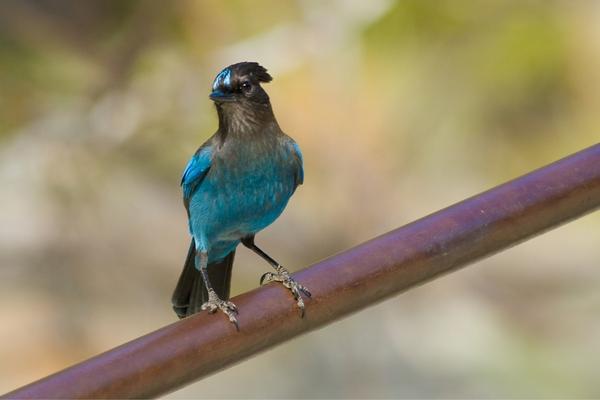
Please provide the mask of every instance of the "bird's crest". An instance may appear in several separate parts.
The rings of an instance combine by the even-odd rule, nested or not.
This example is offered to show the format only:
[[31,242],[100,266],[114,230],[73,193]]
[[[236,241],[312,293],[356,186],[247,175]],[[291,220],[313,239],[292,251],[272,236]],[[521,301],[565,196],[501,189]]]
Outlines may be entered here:
[[223,86],[231,88],[232,82],[232,76],[248,76],[259,82],[263,82],[267,83],[273,80],[266,68],[265,68],[256,62],[242,62],[233,64],[223,69],[216,77],[212,87],[215,91],[218,87]]
[[272,76],[266,71],[268,70],[256,62],[241,62],[228,67],[235,71],[239,76],[248,75],[254,78],[259,82],[263,82],[267,83],[272,81]]

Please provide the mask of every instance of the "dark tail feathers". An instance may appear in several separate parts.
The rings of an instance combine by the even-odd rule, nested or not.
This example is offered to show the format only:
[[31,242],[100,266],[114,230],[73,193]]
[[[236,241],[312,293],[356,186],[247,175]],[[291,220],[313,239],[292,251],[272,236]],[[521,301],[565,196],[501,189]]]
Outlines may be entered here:
[[[195,257],[196,253],[194,240],[192,239],[183,269],[172,297],[172,302],[173,308],[180,319],[198,312],[201,310],[201,305],[208,300],[208,294],[200,272],[195,267]],[[209,264],[207,269],[210,282],[213,288],[219,297],[224,300],[228,300],[229,298],[233,262],[235,254],[235,249],[226,258],[219,262]]]

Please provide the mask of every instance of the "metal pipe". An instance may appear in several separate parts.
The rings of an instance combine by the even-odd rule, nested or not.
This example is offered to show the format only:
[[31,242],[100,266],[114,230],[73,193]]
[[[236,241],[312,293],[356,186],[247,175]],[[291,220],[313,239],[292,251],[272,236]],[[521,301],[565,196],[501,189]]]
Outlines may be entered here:
[[238,296],[234,300],[239,309],[239,331],[220,314],[212,315],[201,313],[177,322],[7,394],[4,398],[136,398],[155,397],[172,391],[303,333],[310,331],[379,301],[506,248],[600,207],[600,143],[587,149],[476,196],[463,201],[320,262],[295,274],[296,279],[310,289],[313,295],[307,302],[306,316],[302,320],[289,292],[281,286],[271,284]]

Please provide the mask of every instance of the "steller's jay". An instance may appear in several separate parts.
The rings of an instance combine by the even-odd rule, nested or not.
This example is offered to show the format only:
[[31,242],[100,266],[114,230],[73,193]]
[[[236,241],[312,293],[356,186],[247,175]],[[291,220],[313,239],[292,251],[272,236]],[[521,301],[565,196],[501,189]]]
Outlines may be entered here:
[[277,280],[291,291],[303,316],[304,304],[301,293],[309,297],[311,292],[294,280],[280,264],[255,245],[254,240],[255,234],[269,225],[281,214],[298,185],[303,184],[303,165],[301,152],[296,142],[281,130],[276,120],[267,94],[260,84],[270,82],[272,78],[264,67],[255,62],[240,62],[223,69],[216,77],[209,97],[216,105],[219,123],[218,130],[195,153],[184,170],[181,182],[185,207],[187,211],[192,239],[184,267],[172,297],[173,308],[180,318],[208,309],[212,313],[219,309],[237,326],[237,307],[228,300],[235,249],[241,243],[266,260],[276,270],[263,275],[260,283]]

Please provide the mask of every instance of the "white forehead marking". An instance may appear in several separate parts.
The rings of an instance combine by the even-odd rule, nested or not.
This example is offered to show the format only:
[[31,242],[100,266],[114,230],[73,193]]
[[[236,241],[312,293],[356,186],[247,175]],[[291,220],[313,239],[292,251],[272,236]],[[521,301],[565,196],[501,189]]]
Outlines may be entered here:
[[212,89],[215,90],[221,85],[223,85],[227,87],[231,87],[231,72],[229,68],[225,68],[217,75],[215,79],[213,84]]

